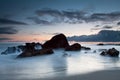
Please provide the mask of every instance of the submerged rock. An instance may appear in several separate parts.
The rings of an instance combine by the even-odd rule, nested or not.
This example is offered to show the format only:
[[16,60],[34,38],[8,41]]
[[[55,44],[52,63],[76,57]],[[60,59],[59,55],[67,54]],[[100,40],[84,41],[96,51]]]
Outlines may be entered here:
[[42,46],[42,48],[53,48],[51,49],[60,48],[65,48],[69,46],[66,36],[64,34],[61,34],[57,35],[53,37],[49,40],[45,42]]
[[105,55],[113,57],[118,57],[119,55],[119,51],[114,48],[110,49],[106,51],[104,51],[99,55],[107,56]]
[[81,45],[77,43],[74,44],[65,48],[66,51],[76,51],[81,49]]

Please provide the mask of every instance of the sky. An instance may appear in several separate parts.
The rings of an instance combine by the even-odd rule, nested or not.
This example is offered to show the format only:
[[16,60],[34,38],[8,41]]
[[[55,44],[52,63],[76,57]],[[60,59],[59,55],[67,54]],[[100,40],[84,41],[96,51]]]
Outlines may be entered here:
[[99,31],[104,30],[114,30],[119,31],[120,29],[120,4],[119,6],[120,0],[0,0],[0,42],[7,41],[26,41],[28,42],[35,41],[35,42],[48,40],[49,39],[53,36],[57,34],[62,33],[66,35],[67,36],[71,36],[78,35],[76,36],[82,35],[86,35],[97,34]]

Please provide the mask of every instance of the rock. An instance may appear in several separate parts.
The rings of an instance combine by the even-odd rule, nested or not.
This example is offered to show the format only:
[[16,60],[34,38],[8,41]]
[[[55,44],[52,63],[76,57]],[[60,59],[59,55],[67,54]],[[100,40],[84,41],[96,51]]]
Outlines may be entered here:
[[99,45],[105,45],[102,43],[98,43],[100,44],[96,44]]
[[30,57],[39,55],[43,55],[52,54],[53,52],[53,50],[51,49],[42,49],[40,50],[35,50],[34,53],[25,51],[26,52],[24,52],[17,56],[17,58]]
[[110,49],[107,51],[107,55],[108,54],[111,56],[115,57],[119,56],[119,51],[114,48]]
[[22,45],[18,45],[20,46],[16,46],[22,51],[25,51],[25,47],[27,46]]
[[53,37],[49,40],[45,42],[42,46],[42,48],[53,48],[51,49],[60,48],[65,48],[69,46],[66,36],[63,34],[59,34]]
[[91,50],[91,48],[83,46],[80,48],[86,50]]
[[103,51],[100,55],[106,56],[107,55],[113,57],[118,57],[119,55],[119,51],[114,48],[110,49],[106,51]]
[[104,51],[102,51],[100,55],[104,56],[108,54]]
[[10,54],[18,52],[20,52],[20,49],[16,47],[8,47],[5,51],[0,54]]
[[39,55],[49,54],[53,53],[53,50],[49,48],[50,49],[41,49],[43,48],[39,49],[36,49],[36,46],[40,46],[41,44],[36,43],[32,42],[34,43],[26,43],[26,45],[24,46],[18,46],[22,48],[23,48],[23,52],[19,55],[17,56],[21,58],[22,57],[29,57]]
[[76,51],[81,49],[81,45],[77,43],[74,44],[65,48],[66,51]]

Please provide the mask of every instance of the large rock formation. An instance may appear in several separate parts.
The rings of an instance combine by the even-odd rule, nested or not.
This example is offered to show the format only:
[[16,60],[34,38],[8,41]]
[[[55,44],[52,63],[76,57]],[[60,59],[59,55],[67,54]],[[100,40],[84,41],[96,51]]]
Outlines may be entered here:
[[44,48],[53,48],[51,49],[60,48],[65,48],[69,46],[68,42],[64,34],[61,34],[57,35],[53,37],[49,40],[45,42],[42,46]]
[[114,48],[110,49],[106,51],[104,51],[99,55],[105,56],[118,57],[119,55],[119,51]]
[[81,45],[77,43],[74,44],[65,48],[66,51],[76,51],[81,49]]
[[53,50],[51,49],[36,49],[38,50],[35,49],[36,43],[26,43],[24,51],[19,55],[17,56],[20,57],[29,57],[38,55],[51,54],[53,53]]

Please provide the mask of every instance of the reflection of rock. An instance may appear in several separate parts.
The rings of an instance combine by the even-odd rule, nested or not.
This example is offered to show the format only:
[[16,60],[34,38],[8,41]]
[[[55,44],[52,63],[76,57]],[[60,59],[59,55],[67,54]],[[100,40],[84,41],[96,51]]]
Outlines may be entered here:
[[57,35],[53,37],[49,40],[45,42],[42,46],[44,48],[53,48],[51,49],[58,48],[64,48],[69,46],[68,42],[64,34],[61,34]]
[[16,47],[8,47],[5,51],[0,54],[10,54],[18,52],[20,52],[20,49]]
[[66,51],[76,51],[81,49],[81,45],[77,43],[74,44],[65,48]]
[[107,50],[109,51],[103,51],[100,55],[106,56],[107,55],[113,57],[118,57],[119,55],[119,51],[114,48],[111,49]]
[[64,53],[63,56],[64,57],[69,56],[70,58],[71,54],[64,52],[62,53]]

